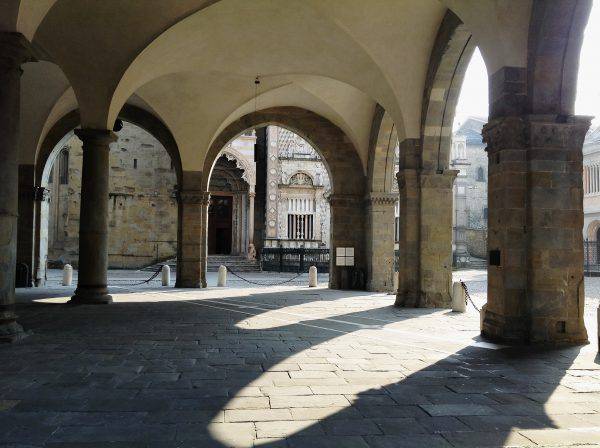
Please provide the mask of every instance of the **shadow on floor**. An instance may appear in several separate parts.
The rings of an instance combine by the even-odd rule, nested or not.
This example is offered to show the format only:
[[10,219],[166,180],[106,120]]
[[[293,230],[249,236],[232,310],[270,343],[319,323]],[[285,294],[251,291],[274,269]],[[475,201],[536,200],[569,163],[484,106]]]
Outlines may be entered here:
[[[0,413],[0,443],[55,447],[116,446],[204,447],[251,446],[253,442],[266,447],[470,447],[543,444],[545,437],[562,437],[534,430],[559,427],[569,419],[571,427],[600,426],[597,403],[548,401],[553,393],[568,395],[600,383],[599,379],[564,375],[579,354],[579,347],[550,350],[520,348],[496,350],[468,347],[450,354],[412,341],[400,346],[377,335],[378,328],[401,320],[429,318],[436,311],[393,308],[388,302],[380,307],[352,312],[351,308],[366,299],[367,293],[302,290],[257,293],[226,299],[116,303],[109,306],[69,307],[36,303],[18,306],[22,324],[36,333],[21,343],[0,348],[0,402],[5,410]],[[326,318],[309,318],[312,307],[325,302],[334,309],[344,310]],[[600,397],[591,389],[590,401]],[[590,437],[583,430],[576,437]]]

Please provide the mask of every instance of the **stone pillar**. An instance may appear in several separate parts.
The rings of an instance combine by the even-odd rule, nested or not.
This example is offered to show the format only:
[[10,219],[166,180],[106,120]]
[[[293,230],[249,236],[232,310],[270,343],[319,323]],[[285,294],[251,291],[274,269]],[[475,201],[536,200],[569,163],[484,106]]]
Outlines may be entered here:
[[248,214],[248,259],[256,259],[256,249],[254,243],[254,203],[256,195],[252,186],[248,196],[249,199]]
[[178,244],[176,288],[206,288],[207,248],[208,211],[210,193],[201,190],[201,172],[184,172],[184,186],[178,193],[178,205],[179,209],[178,224]]
[[48,224],[46,221],[42,226],[42,216],[48,216],[48,212],[50,196],[48,189],[40,186],[36,186],[34,191],[35,211],[34,262],[34,272],[33,276],[35,285],[37,287],[45,286],[46,280],[47,265],[48,235]]
[[27,266],[28,274],[27,287],[31,287],[34,276],[34,229],[35,205],[34,166],[31,164],[20,164],[18,172],[18,181],[19,185],[18,190],[18,214],[17,251],[17,264],[23,264]]
[[419,219],[420,207],[418,170],[413,168],[403,168],[397,174],[400,200],[399,223],[399,247],[398,270],[398,287],[395,306],[416,307],[420,305],[420,261],[419,240],[420,236]]
[[394,212],[398,195],[389,193],[371,193],[367,199],[367,232],[366,251],[367,273],[367,289],[371,291],[392,292],[394,284],[393,280],[394,270],[394,240],[395,234],[394,229],[395,219]]
[[0,32],[0,176],[2,183],[0,190],[0,341],[13,341],[19,339],[23,336],[23,329],[16,321],[17,317],[14,308],[16,253],[17,245],[18,207],[18,143],[20,108],[20,78],[22,73],[21,65],[26,62],[32,60],[28,42],[22,34],[8,32]]
[[83,149],[79,235],[78,283],[74,296],[70,299],[70,304],[106,304],[112,302],[112,297],[108,294],[107,283],[108,255],[108,214],[109,192],[109,175],[110,169],[109,158],[110,144],[118,139],[112,131],[92,129],[76,129],[75,133],[83,143]]
[[525,115],[493,119],[485,126],[483,132],[489,159],[488,301],[482,325],[482,333],[492,338],[509,341],[544,342],[587,342],[587,334],[583,321],[584,292],[583,263],[582,144],[591,120],[587,117],[565,116],[529,116]]
[[420,231],[420,207],[419,174],[420,145],[418,139],[407,139],[400,143],[399,151],[400,155],[400,168],[397,174],[400,201],[399,214],[399,247],[398,270],[398,287],[395,305],[400,306],[415,307],[420,305],[420,253],[419,249]]
[[[330,264],[329,287],[333,289],[341,289],[352,288],[354,271],[358,271],[356,275],[363,278],[366,288],[366,277],[367,271],[365,251],[365,214],[363,197],[351,195],[335,194],[329,197],[331,207],[330,212],[331,231],[330,252]],[[354,247],[354,268],[336,266],[336,251],[337,247]]]
[[420,288],[421,295],[419,307],[435,307],[450,308],[452,301],[451,291],[452,285],[452,222],[453,200],[453,183],[459,171],[453,170],[445,170],[441,172],[422,170],[419,175],[420,199]]

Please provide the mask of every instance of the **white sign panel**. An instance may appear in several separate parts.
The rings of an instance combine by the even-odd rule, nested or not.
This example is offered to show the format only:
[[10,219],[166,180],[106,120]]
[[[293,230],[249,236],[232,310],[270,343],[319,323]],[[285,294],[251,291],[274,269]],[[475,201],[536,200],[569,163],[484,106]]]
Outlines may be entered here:
[[336,247],[336,266],[354,266],[354,247]]

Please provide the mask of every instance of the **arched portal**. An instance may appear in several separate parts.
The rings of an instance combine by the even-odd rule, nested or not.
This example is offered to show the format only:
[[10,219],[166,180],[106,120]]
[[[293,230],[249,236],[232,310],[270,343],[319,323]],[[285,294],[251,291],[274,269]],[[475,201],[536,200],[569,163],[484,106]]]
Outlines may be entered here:
[[[357,277],[363,277],[362,281],[364,286],[365,261],[366,257],[364,246],[364,195],[365,175],[356,149],[343,131],[328,120],[310,111],[295,107],[279,107],[258,111],[244,116],[227,126],[213,141],[208,151],[203,170],[207,175],[188,173],[188,185],[184,174],[183,195],[189,198],[189,217],[186,216],[186,207],[184,202],[184,215],[181,220],[181,232],[185,235],[183,245],[184,249],[189,249],[189,256],[185,253],[181,254],[178,269],[185,284],[205,283],[206,260],[207,240],[206,228],[208,200],[200,198],[209,194],[209,181],[220,152],[230,142],[248,130],[271,124],[288,129],[299,135],[317,150],[327,168],[332,188],[330,199],[331,209],[331,231],[330,242],[332,254],[336,254],[338,248],[345,253],[346,248],[350,248],[354,253],[353,257],[354,269],[339,265],[345,261],[341,259],[336,263],[335,257],[331,256],[330,277],[330,287],[335,288],[347,287],[360,284],[361,279],[353,278],[352,272],[357,272]],[[192,231],[188,236],[186,228],[191,229],[196,217],[201,217],[202,225],[199,246],[191,244],[198,237]],[[195,260],[195,254],[200,254],[200,264]],[[196,187],[198,178],[201,188]],[[274,202],[277,198],[267,199]]]
[[[125,122],[121,140],[111,151],[111,191],[109,197],[109,228],[120,228],[110,237],[109,266],[119,268],[137,268],[161,260],[175,257],[178,243],[177,230],[177,206],[174,192],[182,177],[181,163],[177,146],[170,132],[162,122],[146,111],[128,104],[118,117]],[[77,266],[78,258],[78,239],[79,193],[81,177],[81,142],[73,132],[79,125],[79,111],[73,111],[65,116],[52,127],[41,144],[36,158],[35,171],[35,185],[34,279],[37,286],[45,283],[47,264],[61,265],[68,262]]]

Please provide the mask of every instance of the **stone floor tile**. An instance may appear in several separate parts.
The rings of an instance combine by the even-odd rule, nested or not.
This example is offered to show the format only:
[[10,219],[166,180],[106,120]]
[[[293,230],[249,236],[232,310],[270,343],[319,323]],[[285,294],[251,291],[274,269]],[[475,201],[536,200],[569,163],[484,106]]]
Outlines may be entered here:
[[456,447],[467,448],[502,447],[502,446],[521,447],[532,447],[537,445],[529,438],[522,435],[515,431],[496,431],[474,432],[459,432],[443,433],[444,438]]
[[380,418],[372,420],[381,430],[385,435],[422,434],[427,433],[431,433],[434,431],[428,431],[424,426],[420,425],[417,419],[405,417],[407,418]]
[[441,416],[457,416],[480,415],[495,415],[500,413],[495,410],[496,409],[486,405],[472,404],[435,404],[427,405],[429,404],[418,405],[432,417]]
[[439,435],[403,435],[397,436],[393,435],[375,436],[368,436],[364,438],[370,448],[447,448],[451,448],[451,445],[443,438]]
[[225,410],[224,413],[225,422],[248,422],[269,421],[288,420],[292,420],[292,416],[289,409],[240,409],[236,410]]
[[349,436],[354,435],[358,436],[375,435],[383,434],[383,433],[379,426],[369,419],[331,419],[323,422],[321,424],[326,434],[333,435],[347,435]]
[[588,431],[581,429],[576,430],[560,429],[549,429],[524,430],[518,431],[524,436],[541,446],[556,445],[592,444],[600,445],[600,431],[594,430],[588,430]]
[[276,421],[256,422],[256,432],[257,438],[279,438],[290,437],[293,435],[320,435],[324,434],[323,430],[318,421],[298,421],[289,420],[285,421]]
[[308,448],[306,447],[315,448],[368,448],[368,445],[362,437],[352,436],[326,436],[314,435],[312,436],[293,436],[287,439],[287,442],[290,448]]
[[427,413],[422,410],[419,406],[415,406],[409,405],[405,406],[401,405],[391,406],[380,406],[364,405],[359,404],[354,406],[365,418],[383,418],[420,417],[427,416]]
[[327,407],[297,408],[290,408],[290,411],[294,420],[313,420],[334,419],[362,419],[363,417],[355,407],[337,407],[329,406]]
[[342,395],[309,395],[305,396],[274,396],[270,397],[271,408],[290,408],[329,407],[337,407],[350,406],[349,401]]

